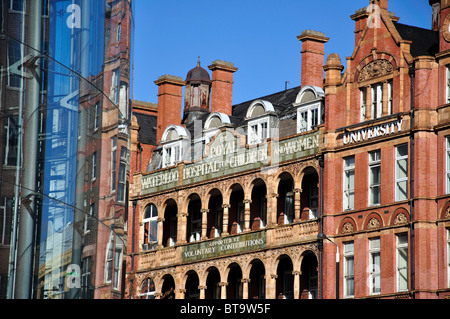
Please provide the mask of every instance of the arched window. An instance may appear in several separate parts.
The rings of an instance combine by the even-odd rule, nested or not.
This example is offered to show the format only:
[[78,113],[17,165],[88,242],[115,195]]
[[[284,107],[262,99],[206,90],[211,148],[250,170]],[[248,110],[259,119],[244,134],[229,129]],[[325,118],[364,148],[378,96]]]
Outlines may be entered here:
[[150,278],[148,278],[144,280],[141,286],[141,290],[140,297],[142,299],[155,299],[155,295],[154,297],[155,291],[155,286],[154,281]]
[[157,242],[157,237],[158,225],[157,220],[158,216],[156,207],[154,204],[150,204],[150,205],[146,207],[144,215],[143,223],[144,231],[144,235],[142,248],[144,251],[156,248]]

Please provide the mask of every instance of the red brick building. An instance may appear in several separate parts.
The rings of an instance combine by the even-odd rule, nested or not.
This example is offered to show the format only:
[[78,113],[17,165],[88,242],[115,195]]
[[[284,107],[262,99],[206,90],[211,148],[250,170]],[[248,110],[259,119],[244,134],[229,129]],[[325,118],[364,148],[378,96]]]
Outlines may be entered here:
[[[355,47],[344,63],[336,53],[325,57],[324,46],[328,40],[322,32],[306,30],[297,39],[302,42],[302,86],[231,106],[233,64],[216,60],[209,68],[213,73],[212,77],[199,65],[188,73],[187,79],[166,75],[155,81],[159,88],[155,145],[146,156],[132,149],[132,161],[139,156],[152,159],[140,170],[134,171],[130,197],[134,204],[133,221],[129,220],[129,259],[133,264],[128,273],[130,297],[221,298],[364,298],[448,298],[450,294],[450,113],[449,105],[450,26],[450,1],[429,1],[433,8],[432,29],[424,29],[399,23],[400,18],[388,10],[388,0],[372,0],[367,7],[358,10],[351,17],[355,22]],[[215,161],[221,149],[232,157],[238,150],[219,145],[230,129],[234,131],[232,140],[245,151],[245,164],[226,157],[226,163]],[[254,242],[259,244],[240,250],[220,246],[229,241],[238,245]],[[134,125],[135,142],[148,133],[144,125]],[[181,112],[183,85],[186,91],[184,117]],[[192,91],[206,99],[191,99]],[[202,136],[196,136],[196,124],[201,128]],[[221,254],[214,253],[214,246],[223,250]],[[252,149],[257,151],[252,162]]]

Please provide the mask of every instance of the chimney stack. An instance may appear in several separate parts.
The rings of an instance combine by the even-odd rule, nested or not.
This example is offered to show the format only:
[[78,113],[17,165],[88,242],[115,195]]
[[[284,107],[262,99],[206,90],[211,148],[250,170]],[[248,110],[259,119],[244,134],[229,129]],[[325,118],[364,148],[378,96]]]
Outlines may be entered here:
[[303,86],[310,85],[319,87],[323,87],[324,75],[324,45],[329,39],[321,32],[310,30],[305,30],[296,38],[302,42],[301,79],[301,85]]
[[237,71],[237,69],[233,63],[217,60],[216,60],[208,67],[212,72],[211,104],[211,112],[220,112],[231,116],[232,110],[232,101],[233,79],[233,73]]
[[163,133],[167,126],[174,124],[175,125],[180,125],[181,123],[182,91],[185,82],[179,77],[171,75],[163,75],[154,82],[158,87],[157,127],[156,143],[159,144]]

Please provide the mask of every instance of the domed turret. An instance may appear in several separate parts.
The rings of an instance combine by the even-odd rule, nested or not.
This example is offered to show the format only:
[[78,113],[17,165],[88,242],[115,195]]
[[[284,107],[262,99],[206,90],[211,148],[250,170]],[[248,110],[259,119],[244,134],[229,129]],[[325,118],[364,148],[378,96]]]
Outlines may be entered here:
[[210,99],[211,85],[212,81],[208,72],[200,66],[200,57],[198,61],[196,67],[190,70],[187,74],[185,82],[185,98],[184,119],[184,123],[189,122],[201,115],[202,113],[210,111]]

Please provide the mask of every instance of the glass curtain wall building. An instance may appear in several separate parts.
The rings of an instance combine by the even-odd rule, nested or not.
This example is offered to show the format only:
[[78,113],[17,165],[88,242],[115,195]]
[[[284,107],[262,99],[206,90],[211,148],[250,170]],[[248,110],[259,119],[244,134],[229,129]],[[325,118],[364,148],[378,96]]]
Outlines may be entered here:
[[126,223],[128,211],[128,195],[132,75],[133,9],[132,0],[0,0],[0,123],[1,127],[0,152],[0,298],[37,299],[122,298],[126,248]]

